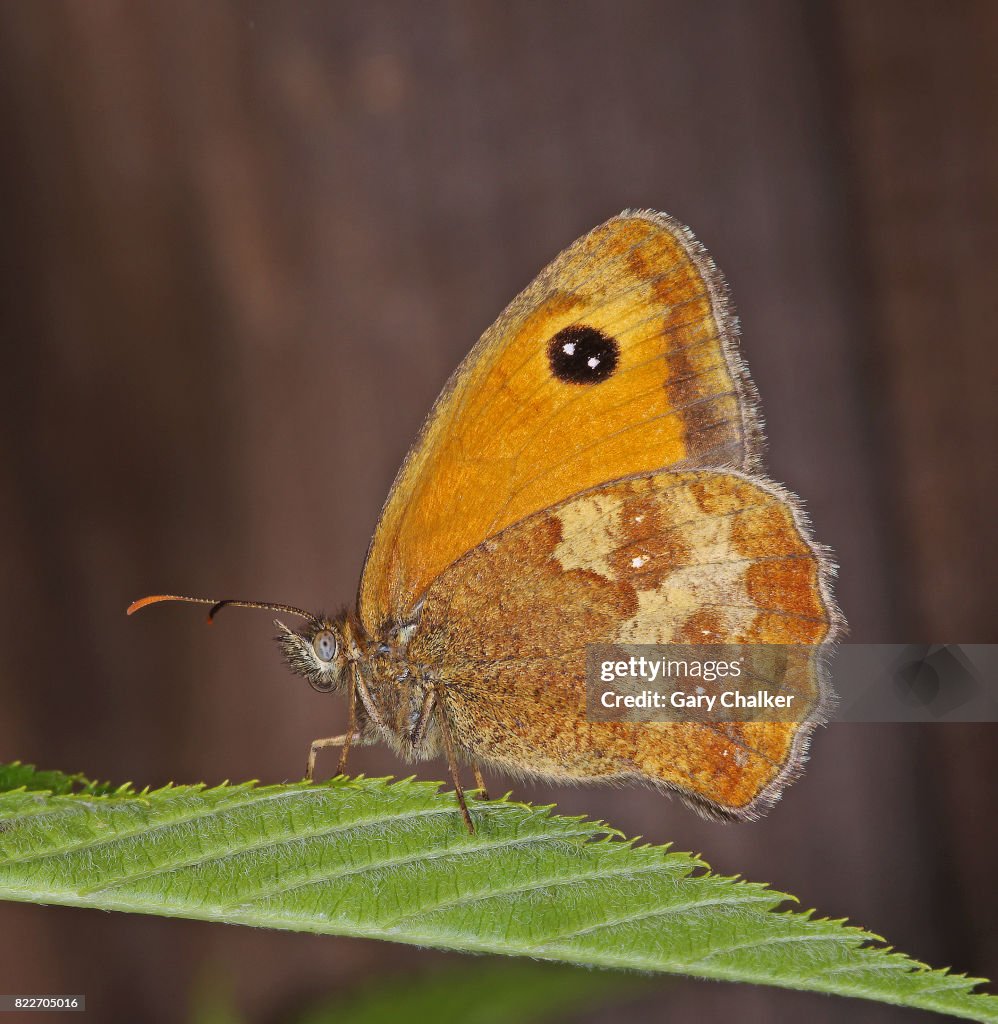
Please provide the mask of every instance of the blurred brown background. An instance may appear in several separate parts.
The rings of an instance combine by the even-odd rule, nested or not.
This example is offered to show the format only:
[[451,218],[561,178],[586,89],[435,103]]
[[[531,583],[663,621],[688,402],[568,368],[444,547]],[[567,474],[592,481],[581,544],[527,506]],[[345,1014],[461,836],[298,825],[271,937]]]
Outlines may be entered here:
[[[744,350],[764,400],[772,474],[805,497],[819,538],[834,547],[842,566],[838,592],[857,641],[994,642],[998,198],[998,5],[988,2],[208,3],[10,3],[0,7],[3,361],[0,370],[0,758],[140,783],[299,778],[310,739],[340,730],[345,707],[291,678],[280,665],[267,615],[233,612],[208,631],[194,610],[164,607],[126,621],[124,605],[149,590],[256,596],[330,609],[351,600],[375,518],[403,454],[445,378],[505,302],[560,248],[625,205],[663,208],[691,224],[727,274],[743,322]],[[711,825],[650,792],[517,787],[517,795],[608,818],[625,831],[702,852],[717,869],[768,881],[831,916],[846,916],[932,964],[998,976],[995,869],[996,727],[831,726],[816,737],[810,769],[765,822],[742,826]],[[0,991],[86,992],[94,1021],[184,1021],[192,985],[207,971],[229,978],[248,1020],[277,1022],[292,1006],[374,975],[432,971],[470,961],[405,947],[65,909],[0,904]],[[682,980],[586,1020],[904,1021],[913,1013],[859,1002]],[[382,749],[355,753],[354,771],[408,773]]]

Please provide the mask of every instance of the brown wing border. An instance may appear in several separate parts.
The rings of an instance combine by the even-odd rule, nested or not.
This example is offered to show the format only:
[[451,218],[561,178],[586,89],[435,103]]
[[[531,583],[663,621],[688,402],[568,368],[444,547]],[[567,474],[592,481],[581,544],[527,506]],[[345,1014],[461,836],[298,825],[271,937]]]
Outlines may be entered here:
[[[742,464],[730,468],[748,472],[761,471],[766,444],[764,420],[761,412],[759,394],[740,349],[740,323],[735,310],[726,278],[703,244],[687,225],[666,213],[648,209],[625,209],[616,219],[638,218],[650,221],[666,230],[681,242],[707,286],[713,315],[718,325],[722,351],[736,388],[741,415],[744,456]],[[683,462],[666,468],[671,470],[684,468]],[[713,467],[685,464],[688,469]]]

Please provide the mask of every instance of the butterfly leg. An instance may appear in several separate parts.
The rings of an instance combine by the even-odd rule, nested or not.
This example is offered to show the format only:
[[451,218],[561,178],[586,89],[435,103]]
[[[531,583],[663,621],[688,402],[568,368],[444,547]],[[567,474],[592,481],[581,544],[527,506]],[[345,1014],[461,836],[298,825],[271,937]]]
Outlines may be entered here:
[[[375,725],[385,729],[385,724],[372,696],[362,673],[356,663],[352,671],[355,693],[359,694],[362,705],[367,716]],[[355,694],[351,694],[352,701]]]
[[485,782],[480,768],[477,763],[473,765],[473,770],[476,786],[479,792],[479,798],[483,800],[487,800],[489,799]]
[[359,744],[364,741],[363,733],[356,731],[352,734],[345,734],[334,737],[317,739],[311,744],[308,757],[305,779],[309,781],[313,780],[316,759],[319,751],[326,748],[338,746],[348,748],[352,744]]
[[357,711],[356,707],[357,697],[356,686],[351,686],[349,695],[348,708],[348,724],[337,770],[337,775],[345,775],[348,757],[352,741],[357,732]]
[[469,833],[475,835],[475,828],[469,812],[465,798],[449,724],[441,702],[441,708],[438,717],[438,721],[444,749],[455,790],[455,794],[460,808],[463,819]]
[[[421,708],[418,722],[411,738],[414,747],[418,748],[423,742],[432,720],[432,716],[437,704],[437,693],[431,690],[427,695]],[[486,785],[478,764],[473,764],[473,772],[480,800],[489,800]],[[453,757],[451,738],[445,724],[441,724],[441,729],[445,736],[444,741],[450,767],[453,775],[455,761]],[[463,803],[463,794],[458,784],[459,802]]]
[[429,691],[426,696],[421,707],[417,722],[409,738],[414,750],[418,750],[423,744],[432,721],[434,711],[436,707],[437,699],[436,691]]

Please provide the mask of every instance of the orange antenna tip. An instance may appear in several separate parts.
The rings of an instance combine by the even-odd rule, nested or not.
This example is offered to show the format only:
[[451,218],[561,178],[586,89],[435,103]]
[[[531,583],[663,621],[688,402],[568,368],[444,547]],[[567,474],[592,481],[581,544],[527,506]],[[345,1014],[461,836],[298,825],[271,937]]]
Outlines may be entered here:
[[133,602],[129,605],[126,611],[126,615],[131,615],[139,610],[152,604],[168,601],[197,601],[197,603],[205,603],[210,604],[215,602],[207,601],[201,602],[197,599],[193,599],[170,595],[149,595]]
[[310,621],[316,619],[312,614],[302,609],[282,603],[261,602],[238,599],[226,599],[220,600],[177,595],[150,595],[137,600],[128,606],[125,614],[129,615],[149,605],[162,602],[182,602],[211,606],[206,620],[211,623],[216,615],[222,608],[230,606],[248,608],[266,609],[293,614]]

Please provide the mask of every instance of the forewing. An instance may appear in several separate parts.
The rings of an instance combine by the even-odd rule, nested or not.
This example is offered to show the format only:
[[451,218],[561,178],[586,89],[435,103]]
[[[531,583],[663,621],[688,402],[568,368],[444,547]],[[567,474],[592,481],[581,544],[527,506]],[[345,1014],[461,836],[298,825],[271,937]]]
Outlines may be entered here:
[[[668,468],[717,467],[751,470],[759,438],[750,383],[735,350],[735,327],[727,312],[721,276],[688,230],[664,215],[640,211],[613,218],[565,250],[515,299],[464,360],[438,400],[391,490],[368,554],[359,594],[360,617],[370,633],[408,618],[418,598],[447,566],[494,534],[536,512],[603,483],[637,473]],[[558,332],[575,327],[591,328],[612,339],[619,350],[614,372],[604,381],[580,384],[553,373],[548,346]]]

